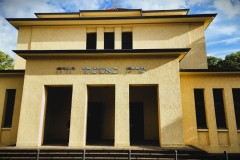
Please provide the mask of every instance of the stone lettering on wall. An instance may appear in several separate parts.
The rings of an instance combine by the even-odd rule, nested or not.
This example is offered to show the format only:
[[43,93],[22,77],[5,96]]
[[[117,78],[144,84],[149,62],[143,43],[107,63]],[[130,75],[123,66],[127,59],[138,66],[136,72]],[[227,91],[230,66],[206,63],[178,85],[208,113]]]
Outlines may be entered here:
[[[119,72],[118,67],[83,67],[82,70],[84,74],[118,74]],[[146,68],[142,66],[128,66],[130,67],[126,67],[125,72],[127,74],[131,74],[135,73],[142,74],[145,72],[146,72]],[[73,70],[74,72],[76,69],[75,67],[67,66],[65,67],[58,67],[56,68],[56,72],[59,74],[71,74]]]
[[117,74],[118,72],[118,68],[116,67],[83,67],[82,69],[84,72],[84,74]]

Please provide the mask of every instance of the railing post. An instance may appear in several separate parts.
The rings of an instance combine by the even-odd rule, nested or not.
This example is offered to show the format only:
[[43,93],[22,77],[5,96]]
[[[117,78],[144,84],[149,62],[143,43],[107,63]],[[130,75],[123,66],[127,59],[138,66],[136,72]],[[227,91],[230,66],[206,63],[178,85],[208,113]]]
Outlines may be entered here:
[[178,156],[177,150],[175,150],[175,160],[179,159],[177,158]]
[[82,159],[85,160],[85,156],[86,150],[84,148],[83,152],[83,156]]
[[38,148],[37,151],[36,160],[39,160],[39,156],[40,150]]
[[131,160],[131,150],[129,150],[128,153],[128,160]]
[[225,159],[226,160],[228,160],[228,155],[227,151],[224,151]]

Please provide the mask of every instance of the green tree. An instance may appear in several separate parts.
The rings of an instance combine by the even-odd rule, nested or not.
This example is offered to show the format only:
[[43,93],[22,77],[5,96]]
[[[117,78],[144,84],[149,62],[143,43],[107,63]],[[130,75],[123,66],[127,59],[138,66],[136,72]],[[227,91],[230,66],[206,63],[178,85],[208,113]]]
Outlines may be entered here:
[[226,56],[224,60],[221,59],[221,58],[210,56],[207,57],[208,63],[208,68],[211,69],[240,69],[240,50],[239,52],[233,53]]
[[207,58],[208,66],[209,69],[213,69],[218,68],[218,66],[219,62],[224,61],[220,58],[212,56],[208,56]]
[[225,57],[225,60],[230,60],[234,62],[240,63],[240,51],[235,53],[230,54]]
[[13,69],[13,62],[14,62],[13,58],[12,58],[7,54],[3,53],[5,52],[0,51],[0,70],[9,70]]
[[217,68],[224,69],[240,69],[240,67],[239,63],[229,60],[222,60],[224,61],[220,61],[217,65]]

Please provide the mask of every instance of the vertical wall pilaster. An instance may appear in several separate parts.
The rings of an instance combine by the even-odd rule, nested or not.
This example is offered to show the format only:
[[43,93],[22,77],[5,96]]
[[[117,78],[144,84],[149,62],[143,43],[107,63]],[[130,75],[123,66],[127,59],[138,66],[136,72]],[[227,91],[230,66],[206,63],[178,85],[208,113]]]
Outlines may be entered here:
[[160,80],[158,87],[158,97],[159,103],[158,101],[159,123],[159,135],[160,145],[163,147],[180,146],[184,146],[183,124],[182,104],[181,99],[180,83],[179,70],[179,63],[177,58],[175,61],[174,59],[171,63],[167,64],[172,66],[171,67],[167,66],[164,69],[168,74],[165,75],[163,79]]
[[207,123],[209,131],[209,137],[210,145],[214,146],[218,145],[218,140],[217,129],[216,120],[214,104],[213,93],[212,88],[205,88],[205,102],[206,108],[205,106],[206,111],[206,115]]
[[122,34],[121,27],[117,26],[116,28],[115,26],[115,49],[121,49],[122,47]]
[[127,84],[117,84],[115,87],[115,144],[113,144],[117,147],[124,146],[129,146],[130,144],[130,138],[129,119],[129,85]]
[[234,104],[233,99],[232,90],[229,86],[228,88],[224,88],[224,101],[226,120],[227,126],[229,131],[229,135],[230,145],[235,146],[239,145],[238,144],[238,136],[237,131],[236,120],[234,110]]
[[104,49],[104,27],[97,27],[97,49]]
[[70,129],[69,146],[77,146],[82,147],[86,145],[86,135],[87,111],[87,103],[88,99],[87,94],[87,86],[84,84],[75,84],[73,87],[72,101],[72,105],[70,123]]
[[36,147],[41,146],[43,138],[44,126],[45,103],[45,96],[46,98],[44,86],[36,83],[35,79],[31,77],[25,76],[23,93],[21,107],[19,123],[17,139],[17,144],[15,145],[22,147]]
[[[167,98],[169,94],[169,90],[163,87],[159,87],[159,104],[158,108],[159,112],[159,138],[161,147],[179,146],[183,146],[184,144],[183,131],[182,117],[181,100],[180,102],[172,97],[173,99],[172,101]],[[158,85],[161,86],[162,84]]]

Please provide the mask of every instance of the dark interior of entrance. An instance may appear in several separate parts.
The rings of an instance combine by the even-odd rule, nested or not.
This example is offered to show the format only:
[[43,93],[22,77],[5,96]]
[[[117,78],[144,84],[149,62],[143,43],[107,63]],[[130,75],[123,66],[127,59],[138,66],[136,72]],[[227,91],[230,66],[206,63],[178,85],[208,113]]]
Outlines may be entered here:
[[87,145],[113,145],[114,143],[114,126],[115,104],[115,88],[112,86],[104,86],[95,87],[89,86],[88,89],[88,106],[87,127]]
[[159,145],[159,134],[158,115],[158,110],[157,91],[157,86],[130,86],[130,139],[130,145]]
[[46,108],[45,121],[44,138],[43,145],[68,145],[69,139],[70,119],[71,106],[72,94],[72,87],[47,87],[47,97]]

